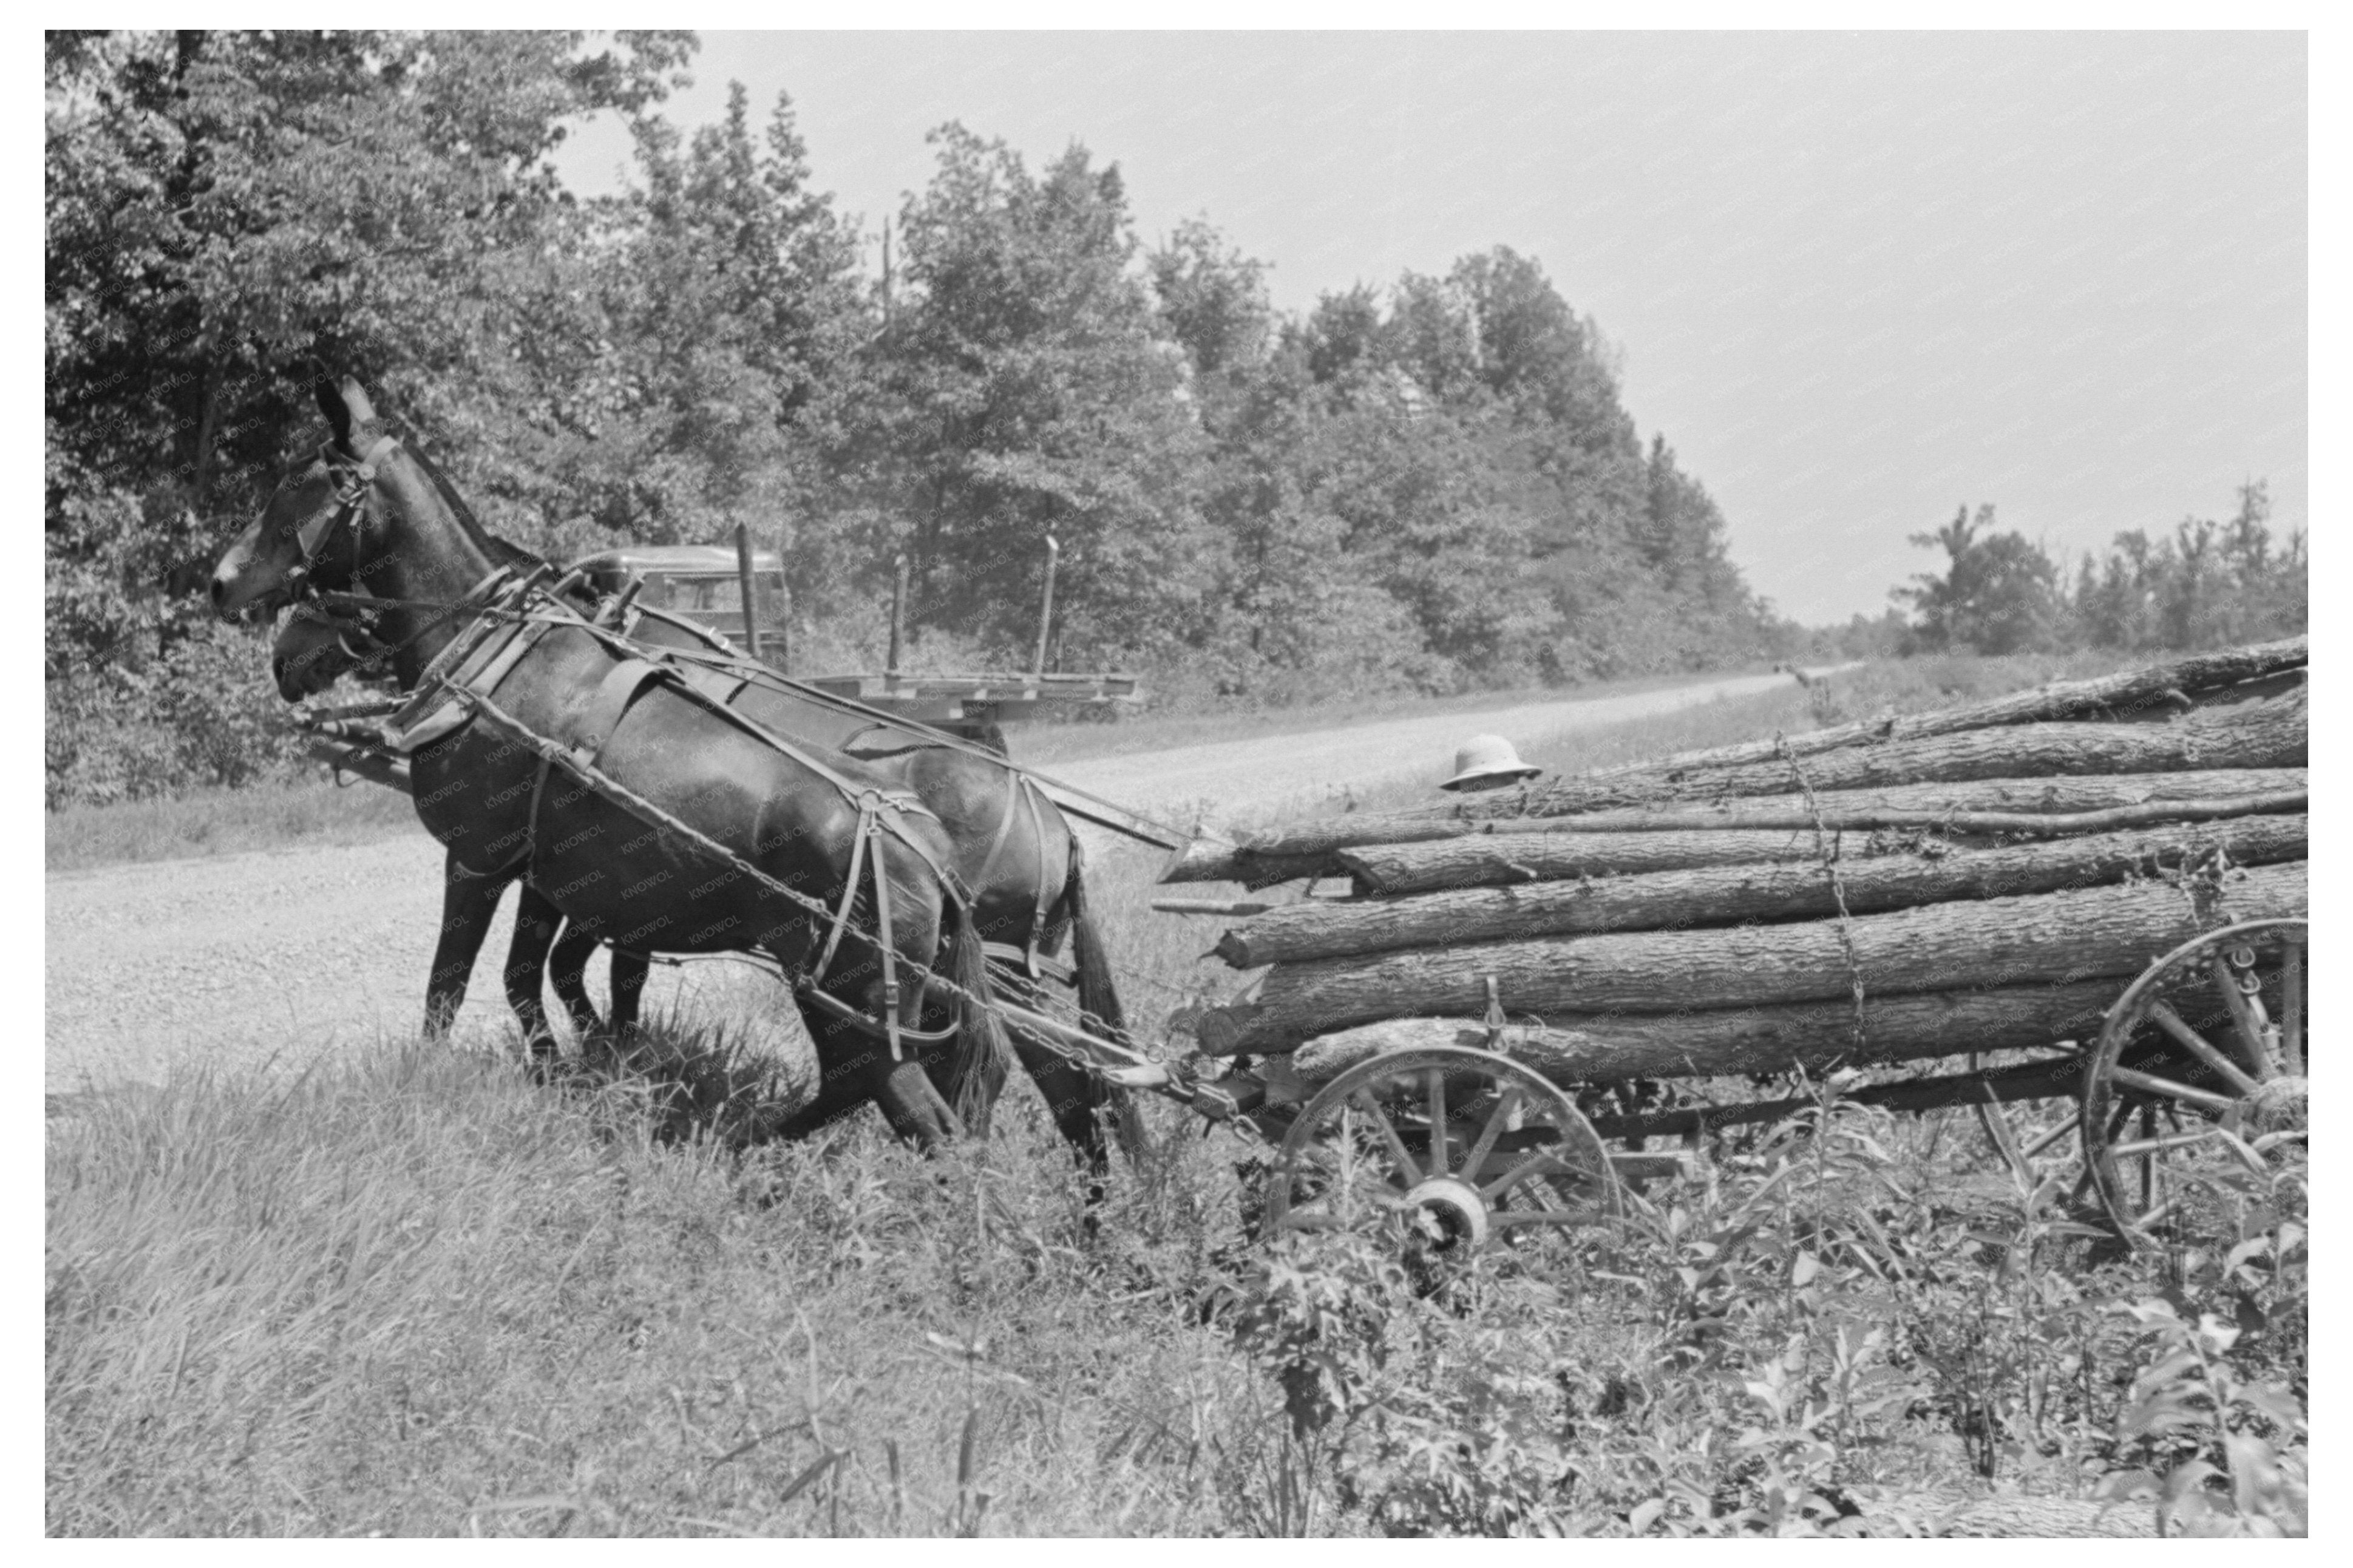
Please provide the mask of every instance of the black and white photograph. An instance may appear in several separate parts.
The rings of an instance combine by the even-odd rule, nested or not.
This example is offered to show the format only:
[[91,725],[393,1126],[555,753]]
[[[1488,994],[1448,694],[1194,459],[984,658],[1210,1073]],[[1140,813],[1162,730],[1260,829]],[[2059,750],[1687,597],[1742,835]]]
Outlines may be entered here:
[[2309,1535],[2309,459],[2344,165],[2315,134],[2337,38],[2297,12],[2163,17],[1845,14],[1772,31],[1733,15],[1272,8],[776,14],[769,31],[307,28],[47,30],[44,35],[42,1531],[54,1538],[2293,1538]]

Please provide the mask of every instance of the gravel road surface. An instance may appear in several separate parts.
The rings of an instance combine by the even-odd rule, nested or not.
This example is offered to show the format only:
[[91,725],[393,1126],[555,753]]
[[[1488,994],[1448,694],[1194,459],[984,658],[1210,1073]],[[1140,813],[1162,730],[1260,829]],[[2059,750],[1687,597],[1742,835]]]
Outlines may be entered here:
[[[48,876],[46,891],[46,1092],[58,1096],[126,1079],[155,1079],[184,1058],[238,1065],[271,1059],[296,1066],[321,1053],[407,1037],[417,1024],[439,913],[442,851],[421,829],[381,843],[118,866]],[[1524,747],[1559,734],[1785,686],[1787,675],[1722,678],[1667,690],[1365,723],[1354,727],[1062,763],[1052,775],[1151,815],[1270,808],[1432,769],[1472,728],[1507,734]],[[511,1025],[495,970],[512,920],[510,898],[479,963],[459,1031],[462,1038],[491,1038]],[[647,997],[649,1009],[709,988],[766,984],[738,965],[658,969]]]

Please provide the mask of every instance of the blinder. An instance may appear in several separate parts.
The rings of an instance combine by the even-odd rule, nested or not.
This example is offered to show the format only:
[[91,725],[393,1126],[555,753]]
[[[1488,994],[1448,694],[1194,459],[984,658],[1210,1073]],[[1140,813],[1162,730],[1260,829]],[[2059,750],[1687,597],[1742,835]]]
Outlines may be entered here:
[[345,526],[356,521],[364,510],[380,459],[401,446],[397,437],[387,434],[381,436],[355,463],[345,459],[332,441],[322,447],[321,456],[335,495],[335,506],[298,526],[296,536],[302,558],[289,574],[288,591],[298,597],[311,591],[310,578],[326,549]]

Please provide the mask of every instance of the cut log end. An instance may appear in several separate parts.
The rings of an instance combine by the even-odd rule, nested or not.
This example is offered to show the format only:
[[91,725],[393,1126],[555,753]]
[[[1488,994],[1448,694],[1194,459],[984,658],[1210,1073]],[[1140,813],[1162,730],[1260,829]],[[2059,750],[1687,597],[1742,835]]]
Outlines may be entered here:
[[1240,880],[1241,873],[1236,858],[1239,847],[1224,837],[1205,831],[1199,833],[1170,859],[1158,879],[1161,883],[1172,883]]

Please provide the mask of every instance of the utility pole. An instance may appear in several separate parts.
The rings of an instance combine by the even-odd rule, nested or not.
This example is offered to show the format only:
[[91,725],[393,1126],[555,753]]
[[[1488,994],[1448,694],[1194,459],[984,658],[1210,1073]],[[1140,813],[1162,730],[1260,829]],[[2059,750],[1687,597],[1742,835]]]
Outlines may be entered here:
[[792,611],[792,595],[786,564],[791,558],[791,526],[788,521],[780,527],[778,538],[779,585],[780,601],[776,620],[776,654],[771,662],[780,674],[790,674],[790,621]]
[[1033,676],[1042,675],[1045,669],[1051,625],[1056,574],[1059,557],[1059,542],[1050,533],[1047,537],[1047,556],[1039,636],[1032,672]]
[[744,616],[745,649],[755,662],[759,658],[759,630],[754,575],[747,525],[739,521],[734,529],[739,581],[739,591]]
[[902,552],[895,559],[894,585],[890,623],[890,637],[885,676],[895,681],[901,661],[905,608],[909,586],[909,566],[907,555]]

